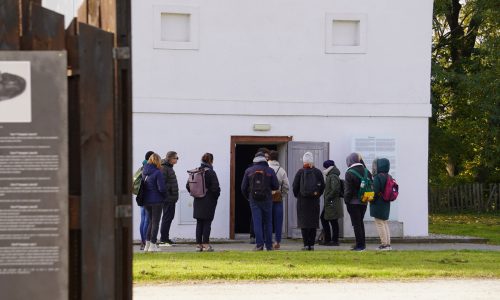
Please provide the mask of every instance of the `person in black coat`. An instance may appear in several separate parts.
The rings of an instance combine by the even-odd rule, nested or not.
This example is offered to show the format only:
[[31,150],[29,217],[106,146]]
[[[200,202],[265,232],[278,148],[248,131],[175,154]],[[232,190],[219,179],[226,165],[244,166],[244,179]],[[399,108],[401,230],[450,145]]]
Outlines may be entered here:
[[[314,250],[314,246],[316,235],[316,231],[319,227],[320,207],[320,198],[323,193],[325,187],[325,183],[323,175],[321,171],[314,167],[314,162],[312,153],[306,152],[303,157],[303,168],[296,173],[293,183],[293,191],[294,195],[297,199],[297,213],[298,225],[301,229],[304,247],[302,250]],[[305,188],[300,186],[304,184],[302,178],[306,172],[312,172],[316,179],[316,190],[313,196],[305,196],[300,192]]]
[[169,151],[166,156],[166,157],[162,162],[162,168],[161,168],[165,181],[165,185],[167,189],[165,201],[162,208],[162,215],[160,231],[160,236],[161,236],[159,244],[161,245],[170,246],[176,243],[170,239],[170,230],[171,224],[175,216],[175,205],[179,198],[179,191],[177,178],[175,172],[173,168],[177,163],[179,159],[177,152],[173,151]]
[[[205,179],[206,194],[204,197],[194,198],[194,203],[193,218],[197,219],[196,232],[196,241],[198,245],[197,248],[198,251],[213,251],[213,247],[209,244],[209,240],[211,229],[211,224],[214,218],[217,202],[221,191],[217,176],[213,168],[213,155],[210,153],[205,153],[202,158],[199,169],[205,169],[204,177]],[[186,184],[186,189],[190,192],[189,183]]]
[[[355,170],[358,174],[363,175],[366,168],[360,154],[358,153],[351,153],[346,159],[346,163],[348,168],[345,174],[344,197],[344,201],[351,219],[351,223],[353,227],[356,241],[356,243],[351,249],[355,251],[363,251],[366,249],[365,234],[364,221],[363,221],[365,213],[367,209],[367,204],[361,201],[360,197],[358,195],[360,188],[361,181],[357,176],[350,172],[351,169]],[[372,174],[368,171],[368,177],[372,180]]]

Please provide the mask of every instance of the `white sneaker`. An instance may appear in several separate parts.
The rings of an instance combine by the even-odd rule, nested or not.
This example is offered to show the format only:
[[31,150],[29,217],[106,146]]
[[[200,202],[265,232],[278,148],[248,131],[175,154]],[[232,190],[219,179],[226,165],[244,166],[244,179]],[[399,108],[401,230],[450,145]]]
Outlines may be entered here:
[[159,246],[155,243],[151,243],[150,247],[149,248],[148,252],[159,252],[160,250]]
[[145,247],[144,248],[144,252],[148,252],[151,245],[150,241],[146,241]]

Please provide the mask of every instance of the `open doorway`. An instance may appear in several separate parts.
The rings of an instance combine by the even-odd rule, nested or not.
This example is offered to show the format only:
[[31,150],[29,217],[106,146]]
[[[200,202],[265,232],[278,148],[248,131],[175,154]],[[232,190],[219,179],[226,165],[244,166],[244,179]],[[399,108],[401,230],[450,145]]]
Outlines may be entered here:
[[286,167],[286,150],[287,142],[291,140],[291,137],[284,136],[276,137],[240,136],[233,136],[231,139],[231,204],[230,227],[230,238],[234,239],[236,234],[248,235],[250,231],[251,214],[249,204],[242,194],[240,188],[245,170],[251,165],[255,154],[259,148],[264,147],[270,150],[275,150],[280,152],[280,164]]

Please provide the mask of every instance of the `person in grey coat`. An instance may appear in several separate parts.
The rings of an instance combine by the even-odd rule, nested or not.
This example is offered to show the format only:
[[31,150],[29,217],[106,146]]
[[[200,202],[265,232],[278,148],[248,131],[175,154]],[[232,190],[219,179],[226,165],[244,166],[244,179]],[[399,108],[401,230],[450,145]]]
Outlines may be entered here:
[[161,236],[159,244],[161,245],[170,246],[175,243],[170,239],[169,235],[171,224],[175,216],[175,205],[179,198],[179,191],[177,178],[173,166],[178,163],[179,157],[175,151],[169,151],[166,156],[166,157],[162,162],[162,172],[164,176],[165,180],[165,184],[167,189],[167,193],[165,202],[163,205],[163,212],[161,225],[160,232]]
[[[292,186],[294,195],[297,199],[297,213],[298,225],[301,229],[304,247],[301,250],[314,250],[314,246],[317,228],[319,228],[320,202],[320,198],[323,193],[325,186],[325,184],[322,172],[318,169],[314,167],[314,160],[311,152],[306,152],[303,157],[303,168],[296,173]],[[316,190],[313,196],[304,196],[301,192],[304,188],[302,179],[306,172],[314,174],[316,181]]]
[[339,246],[339,224],[338,220],[343,217],[343,204],[340,196],[341,184],[341,179],[339,178],[340,172],[333,160],[328,160],[323,163],[325,179],[324,203],[324,207],[320,217],[324,233],[324,239],[323,244],[329,246]]
[[[205,153],[202,157],[199,169],[205,169],[204,177],[205,181],[206,193],[205,197],[194,198],[193,207],[193,218],[197,219],[196,230],[197,251],[206,251],[210,252],[213,251],[213,247],[209,243],[212,222],[214,218],[217,202],[221,191],[217,176],[213,168],[213,163],[214,159],[212,153]],[[190,193],[189,183],[186,184],[186,188]]]

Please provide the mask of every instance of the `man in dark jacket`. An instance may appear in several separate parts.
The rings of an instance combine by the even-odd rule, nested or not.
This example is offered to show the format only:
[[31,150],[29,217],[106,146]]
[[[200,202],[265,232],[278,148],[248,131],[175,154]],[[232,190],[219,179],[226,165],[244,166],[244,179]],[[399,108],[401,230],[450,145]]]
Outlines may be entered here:
[[162,162],[162,172],[165,180],[165,184],[167,191],[165,203],[163,205],[163,212],[161,225],[160,232],[161,236],[159,245],[163,245],[170,246],[175,243],[169,238],[169,233],[172,221],[175,215],[175,205],[179,198],[179,191],[178,184],[175,172],[173,168],[174,165],[177,164],[179,157],[175,151],[169,151],[166,156],[166,157]]
[[[254,226],[256,241],[255,251],[263,250],[265,243],[265,246],[268,251],[272,250],[272,190],[276,190],[279,189],[279,183],[276,175],[273,169],[269,166],[263,152],[257,152],[253,161],[254,164],[245,171],[244,177],[241,186],[242,194],[249,200],[252,213],[252,218]],[[255,178],[261,174],[263,175],[265,189],[263,198],[259,199],[254,195],[256,191],[251,189],[257,186]],[[264,231],[263,233],[262,223],[264,223]]]

